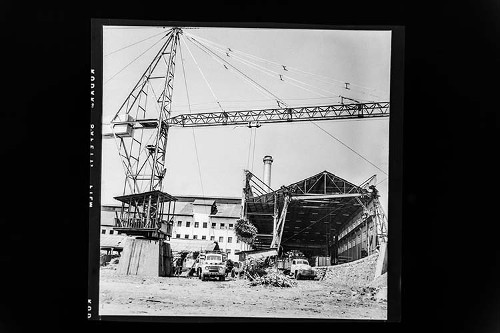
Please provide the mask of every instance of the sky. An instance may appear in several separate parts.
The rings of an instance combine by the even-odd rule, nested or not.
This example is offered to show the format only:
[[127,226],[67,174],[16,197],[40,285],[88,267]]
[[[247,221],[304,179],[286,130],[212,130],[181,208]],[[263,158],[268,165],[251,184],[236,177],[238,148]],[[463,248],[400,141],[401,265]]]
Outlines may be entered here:
[[[215,112],[221,110],[216,101],[227,111],[245,110],[277,107],[274,95],[291,107],[340,104],[340,95],[362,101],[389,102],[391,33],[386,31],[313,30],[238,28],[201,28],[184,30],[176,60],[172,112],[172,116],[192,112]],[[322,121],[293,123],[265,124],[256,129],[240,126],[184,128],[171,128],[168,137],[166,160],[167,173],[163,183],[163,191],[173,195],[195,195],[241,197],[243,182],[243,170],[248,169],[261,179],[263,172],[263,157],[270,154],[273,158],[271,188],[276,189],[326,170],[357,185],[376,174],[382,207],[387,215],[388,183],[389,117],[375,119]],[[110,26],[103,29],[103,123],[108,124],[163,43],[160,39],[169,27],[124,27]],[[112,197],[122,194],[125,174],[113,139],[103,139],[102,178],[102,204],[118,203]],[[219,53],[221,57],[237,68],[256,83],[250,83],[235,71],[224,68],[222,64],[196,46],[187,36],[191,36]],[[345,90],[345,82],[349,82],[349,90]]]

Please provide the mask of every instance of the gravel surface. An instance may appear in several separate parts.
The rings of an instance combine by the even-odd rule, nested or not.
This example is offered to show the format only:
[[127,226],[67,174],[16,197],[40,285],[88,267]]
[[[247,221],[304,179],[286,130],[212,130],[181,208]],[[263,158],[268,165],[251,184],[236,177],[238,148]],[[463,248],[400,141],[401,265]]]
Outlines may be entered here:
[[385,301],[376,298],[373,293],[377,292],[377,288],[358,288],[324,281],[306,280],[298,280],[296,287],[286,288],[259,285],[250,287],[248,280],[229,278],[225,281],[202,281],[195,277],[147,277],[118,275],[112,265],[101,268],[99,315],[206,316],[239,317],[308,318],[376,319],[387,319],[387,305]]

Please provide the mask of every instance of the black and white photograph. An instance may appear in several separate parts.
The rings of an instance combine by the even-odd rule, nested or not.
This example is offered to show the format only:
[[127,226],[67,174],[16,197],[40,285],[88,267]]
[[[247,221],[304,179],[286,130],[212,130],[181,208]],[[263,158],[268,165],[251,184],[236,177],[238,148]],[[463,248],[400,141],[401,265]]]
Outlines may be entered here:
[[389,228],[402,222],[389,216],[390,152],[392,30],[388,28],[246,27],[175,24],[124,24],[108,19],[92,26],[99,40],[92,40],[92,82],[97,92],[92,98],[92,140],[91,191],[97,191],[90,206],[91,249],[99,252],[99,262],[89,262],[89,319],[138,317],[161,318],[325,319],[386,321],[388,317],[388,276],[390,272]]

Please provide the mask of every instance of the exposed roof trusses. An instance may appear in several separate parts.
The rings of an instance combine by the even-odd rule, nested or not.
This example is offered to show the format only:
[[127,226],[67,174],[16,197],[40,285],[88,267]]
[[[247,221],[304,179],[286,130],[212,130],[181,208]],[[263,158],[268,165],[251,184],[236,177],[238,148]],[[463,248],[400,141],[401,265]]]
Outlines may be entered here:
[[[268,193],[253,197],[253,191],[247,191],[246,202],[248,218],[257,228],[262,236],[256,241],[265,246],[270,240],[268,235],[272,234],[275,197],[279,214],[283,207],[285,191],[299,200],[292,200],[289,205],[283,235],[283,245],[287,244],[287,240],[308,244],[324,243],[326,234],[338,229],[363,210],[363,205],[367,206],[372,199],[371,193],[366,188],[374,177],[370,178],[360,186],[354,184],[327,171],[323,171],[315,175]],[[251,179],[255,182],[255,176],[251,175]]]

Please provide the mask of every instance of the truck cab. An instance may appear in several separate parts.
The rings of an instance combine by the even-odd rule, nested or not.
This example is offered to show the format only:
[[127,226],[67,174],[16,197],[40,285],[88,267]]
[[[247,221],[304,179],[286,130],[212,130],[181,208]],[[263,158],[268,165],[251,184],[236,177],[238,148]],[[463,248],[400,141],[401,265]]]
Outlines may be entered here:
[[213,252],[215,253],[210,253],[200,254],[195,263],[195,267],[198,277],[202,280],[206,280],[212,278],[217,278],[221,281],[225,281],[226,269],[225,258],[223,254]]
[[290,271],[290,275],[294,277],[298,280],[301,279],[314,279],[315,277],[315,272],[311,267],[309,264],[308,260],[303,258],[295,258],[297,259],[292,259],[291,264]]

